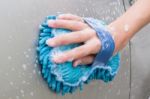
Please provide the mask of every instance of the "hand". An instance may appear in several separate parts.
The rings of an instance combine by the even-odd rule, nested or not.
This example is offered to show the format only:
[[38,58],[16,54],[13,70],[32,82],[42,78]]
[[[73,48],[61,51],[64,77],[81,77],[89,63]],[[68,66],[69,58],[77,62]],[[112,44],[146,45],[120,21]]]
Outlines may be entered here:
[[53,58],[53,61],[57,63],[62,63],[68,61],[74,61],[73,64],[73,66],[76,66],[80,64],[91,64],[93,61],[96,54],[97,53],[98,53],[101,47],[101,45],[100,41],[97,36],[95,30],[94,30],[85,23],[83,21],[81,17],[75,15],[69,14],[62,14],[58,16],[58,19],[54,20],[50,20],[48,21],[48,25],[49,27],[58,28],[63,28],[67,29],[72,30],[72,32],[67,34],[63,34],[53,38],[48,39],[46,42],[48,46],[57,47],[55,46],[65,45],[73,43],[79,43],[83,42],[84,44],[69,51],[65,52],[57,57]]

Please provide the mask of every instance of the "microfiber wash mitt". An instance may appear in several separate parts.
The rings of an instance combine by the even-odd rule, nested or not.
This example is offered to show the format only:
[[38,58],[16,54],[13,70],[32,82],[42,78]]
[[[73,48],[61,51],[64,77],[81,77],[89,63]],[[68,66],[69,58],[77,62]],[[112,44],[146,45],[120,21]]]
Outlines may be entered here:
[[46,40],[62,34],[69,33],[72,31],[70,30],[59,28],[52,28],[48,26],[47,21],[50,20],[54,20],[58,17],[56,16],[47,16],[45,20],[40,26],[40,32],[39,37],[37,50],[39,63],[41,67],[41,72],[43,77],[51,89],[52,90],[57,93],[61,93],[63,94],[68,93],[72,93],[78,88],[82,89],[82,88],[84,84],[88,84],[90,80],[96,79],[103,80],[101,81],[107,82],[112,81],[117,73],[119,66],[120,60],[120,56],[117,52],[117,54],[113,56],[113,52],[115,47],[115,44],[113,39],[109,32],[107,31],[106,26],[102,21],[96,19],[90,18],[84,18],[85,23],[87,24],[96,31],[98,37],[101,42],[101,48],[99,52],[96,56],[93,63],[89,66],[90,65],[80,65],[76,67],[73,67],[73,63],[72,61],[68,61],[64,63],[58,64],[54,63],[52,60],[53,57],[64,52],[72,49],[81,45],[82,44],[72,44],[55,47],[51,47],[46,44]]

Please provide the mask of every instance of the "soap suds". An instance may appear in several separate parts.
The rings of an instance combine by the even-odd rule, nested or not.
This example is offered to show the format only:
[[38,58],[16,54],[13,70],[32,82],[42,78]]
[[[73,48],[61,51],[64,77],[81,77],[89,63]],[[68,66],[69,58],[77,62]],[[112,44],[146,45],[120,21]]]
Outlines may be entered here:
[[21,88],[20,93],[24,94],[24,89],[23,91]]
[[28,51],[30,52],[31,50],[29,47]]
[[9,83],[12,87],[14,84],[11,80]]
[[24,56],[27,58],[29,58],[29,55],[27,54]]
[[19,96],[16,96],[16,99],[19,99]]
[[27,65],[26,64],[22,64],[22,67],[25,71],[27,69]]
[[25,84],[27,82],[24,80],[23,79],[22,84]]
[[12,58],[12,56],[8,56],[8,60],[11,60]]
[[36,74],[36,70],[33,70],[33,74]]
[[15,68],[11,68],[11,71],[15,71]]
[[32,92],[30,92],[30,95],[33,96],[35,94]]

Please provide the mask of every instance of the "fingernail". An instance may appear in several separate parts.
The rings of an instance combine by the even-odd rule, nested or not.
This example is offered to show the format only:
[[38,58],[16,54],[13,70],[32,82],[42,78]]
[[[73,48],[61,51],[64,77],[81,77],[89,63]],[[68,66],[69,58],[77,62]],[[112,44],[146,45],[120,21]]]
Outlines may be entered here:
[[48,20],[48,26],[53,27],[55,26],[55,20]]
[[74,59],[75,58],[71,58],[67,60],[69,61],[67,62],[72,62]]
[[73,66],[75,67],[79,65],[81,62],[82,61],[76,61]]
[[46,39],[46,44],[53,47],[57,45],[56,44],[53,40],[49,39],[47,41]]
[[62,55],[58,55],[52,59],[53,61],[57,63],[61,63],[64,62],[64,58],[65,58],[64,54],[60,54]]
[[55,57],[51,60],[53,60],[53,62],[57,63],[61,63],[62,62],[61,58],[57,57]]
[[56,63],[62,63],[63,61],[61,59],[57,58],[53,58],[52,61]]

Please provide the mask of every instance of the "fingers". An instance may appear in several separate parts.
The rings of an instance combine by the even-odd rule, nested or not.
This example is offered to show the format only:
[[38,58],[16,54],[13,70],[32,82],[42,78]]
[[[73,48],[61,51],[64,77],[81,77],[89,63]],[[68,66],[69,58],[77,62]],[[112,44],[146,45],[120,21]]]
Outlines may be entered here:
[[75,67],[79,65],[84,65],[91,64],[93,61],[95,56],[93,55],[88,55],[90,56],[86,56],[78,59],[74,61],[73,66]]
[[70,20],[74,20],[83,22],[82,18],[76,15],[70,14],[62,14],[58,16],[58,19]]
[[62,45],[65,45],[73,43],[78,43],[86,41],[92,37],[96,35],[95,31],[89,28],[85,29],[81,31],[78,31],[65,34],[60,35],[53,38],[49,39],[46,41],[47,45],[54,47]]
[[96,40],[92,40],[90,41],[89,41],[85,44],[81,46],[75,48],[62,54],[63,55],[59,55],[58,57],[53,58],[53,61],[57,63],[61,63],[71,60],[75,60],[85,56],[89,56],[87,55],[98,53],[96,52],[100,49],[100,45],[99,42],[93,42]]
[[88,25],[82,22],[74,20],[66,20],[59,19],[55,20],[50,20],[48,21],[48,25],[49,27],[58,28],[63,28],[68,29],[74,31],[75,31],[87,28],[88,26]]

